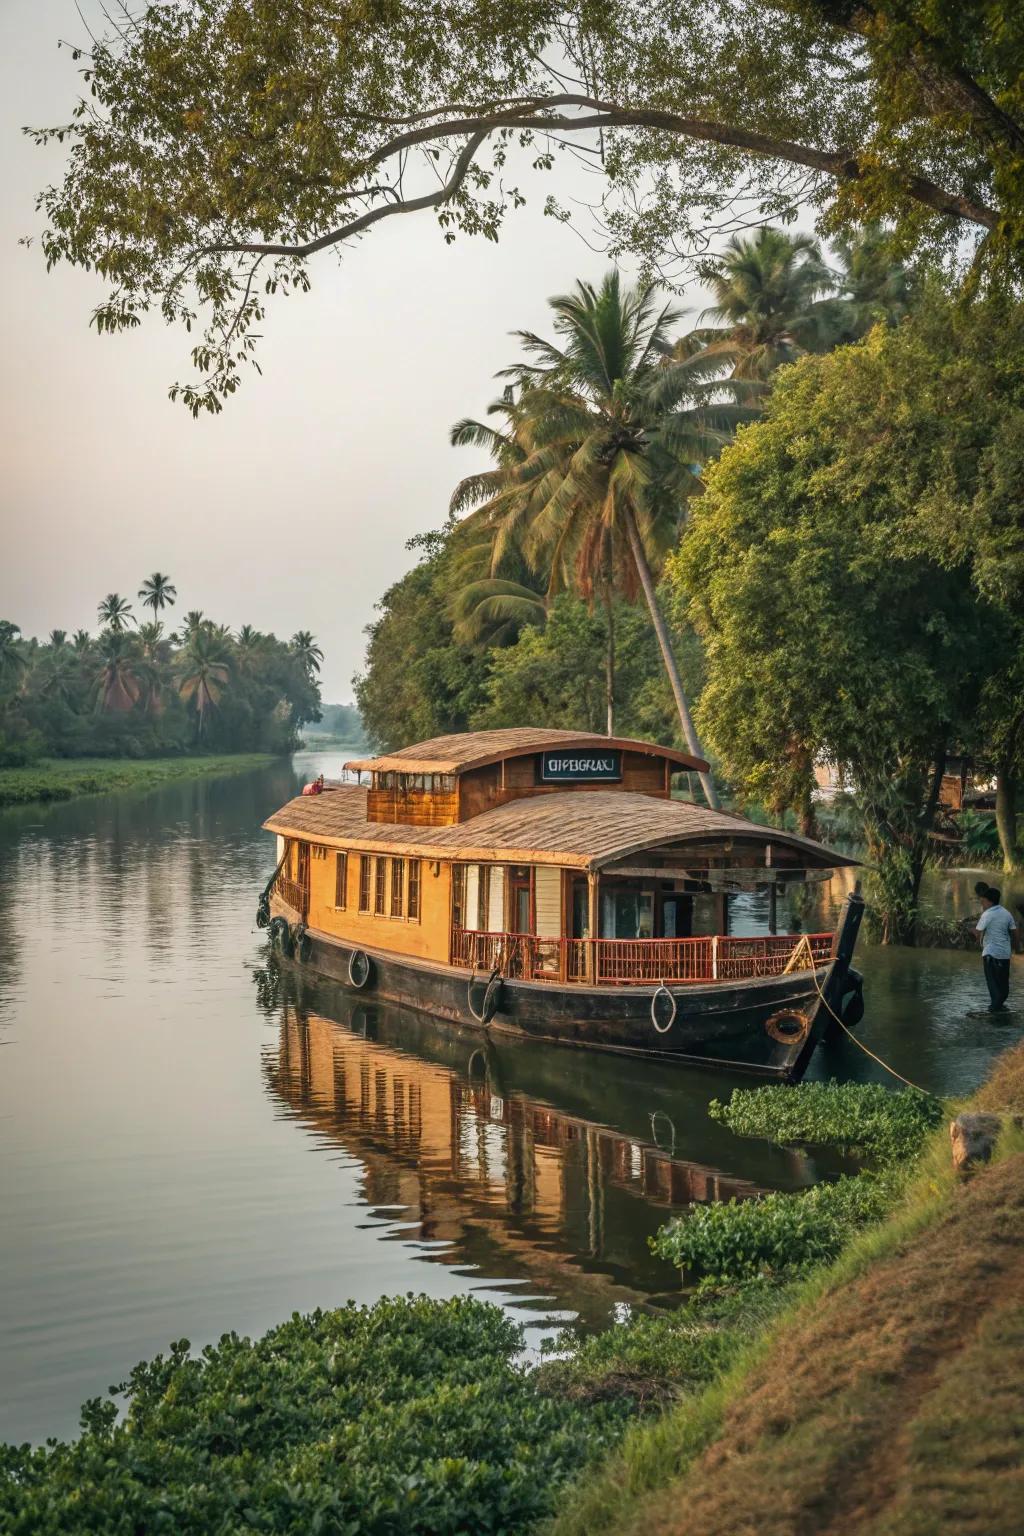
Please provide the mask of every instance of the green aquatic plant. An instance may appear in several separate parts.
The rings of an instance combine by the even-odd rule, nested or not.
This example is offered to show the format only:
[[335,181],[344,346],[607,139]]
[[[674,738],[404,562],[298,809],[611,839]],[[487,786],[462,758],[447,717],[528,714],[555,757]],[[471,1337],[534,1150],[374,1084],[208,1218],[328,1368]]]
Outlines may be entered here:
[[770,1085],[752,1089],[736,1089],[726,1104],[714,1099],[709,1105],[709,1114],[738,1135],[763,1137],[781,1145],[798,1143],[832,1146],[867,1156],[883,1166],[917,1155],[929,1134],[940,1124],[947,1110],[941,1100],[912,1088],[894,1092],[879,1084],[839,1083],[832,1081],[791,1086]]
[[[623,1405],[575,1406],[544,1395],[517,1361],[523,1333],[500,1309],[472,1299],[409,1297],[298,1315],[254,1341],[230,1333],[195,1356],[185,1340],[137,1367],[109,1400],[94,1399],[82,1409],[82,1433],[75,1442],[0,1448],[0,1529],[12,1536],[110,1536],[133,1531],[195,1536],[244,1531],[345,1536],[370,1533],[520,1532],[551,1512],[556,1487],[616,1438],[626,1418]],[[127,1412],[119,1418],[117,1397],[125,1398]]]
[[897,1191],[892,1177],[864,1174],[817,1185],[802,1193],[776,1192],[756,1198],[696,1205],[660,1229],[650,1241],[655,1254],[699,1277],[703,1284],[728,1285],[750,1281],[790,1277],[835,1259],[855,1231],[887,1214]]

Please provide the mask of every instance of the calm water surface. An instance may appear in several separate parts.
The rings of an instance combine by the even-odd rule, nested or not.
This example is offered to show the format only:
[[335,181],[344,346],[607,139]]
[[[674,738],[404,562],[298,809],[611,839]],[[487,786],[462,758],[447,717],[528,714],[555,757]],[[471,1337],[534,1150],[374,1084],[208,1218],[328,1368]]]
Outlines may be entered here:
[[[203,1344],[229,1329],[257,1333],[296,1310],[414,1290],[441,1297],[470,1290],[514,1310],[534,1342],[568,1319],[598,1327],[631,1306],[675,1302],[679,1277],[648,1254],[647,1239],[675,1208],[764,1187],[798,1188],[836,1165],[730,1135],[706,1116],[707,1100],[733,1085],[726,1077],[504,1042],[482,1051],[479,1036],[351,998],[325,983],[296,986],[265,966],[262,937],[253,926],[256,894],[274,866],[273,844],[259,822],[323,767],[335,772],[342,753],[306,754],[256,774],[0,814],[0,1437],[22,1441],[75,1431],[78,1406],[176,1337]],[[983,993],[976,955],[864,950],[858,962],[867,976],[863,1040],[914,1080],[934,1090],[969,1091],[1017,1028],[966,1017]],[[814,1075],[884,1077],[851,1045],[816,1060]],[[756,899],[746,897],[736,908],[738,931],[758,932],[766,916]],[[972,875],[935,890],[935,900],[967,910]]]

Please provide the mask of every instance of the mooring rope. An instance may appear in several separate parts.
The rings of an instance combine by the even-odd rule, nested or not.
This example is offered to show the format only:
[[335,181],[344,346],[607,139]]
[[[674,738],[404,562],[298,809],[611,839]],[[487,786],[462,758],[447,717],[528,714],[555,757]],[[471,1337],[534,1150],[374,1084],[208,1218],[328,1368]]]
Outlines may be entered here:
[[864,1044],[847,1026],[831,1006],[818,982],[816,973],[812,970],[811,979],[818,994],[827,1011],[844,1032],[861,1050],[893,1076],[926,1097],[933,1097],[930,1093],[900,1073]]

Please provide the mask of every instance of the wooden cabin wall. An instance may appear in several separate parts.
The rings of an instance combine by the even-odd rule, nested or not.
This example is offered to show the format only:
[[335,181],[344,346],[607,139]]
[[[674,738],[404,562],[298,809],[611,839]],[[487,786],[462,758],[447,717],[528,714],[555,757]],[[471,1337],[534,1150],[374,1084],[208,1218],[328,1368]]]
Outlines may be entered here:
[[669,770],[674,766],[662,758],[625,750],[622,754],[622,780],[615,782],[564,784],[546,784],[539,782],[541,754],[533,754],[470,770],[460,776],[458,821],[464,822],[495,806],[534,796],[564,792],[623,791],[663,798],[669,798]]
[[358,912],[360,853],[349,851],[348,859],[345,909],[335,907],[335,849],[331,848],[324,859],[312,857],[310,867],[310,885],[309,926],[356,947],[376,948],[447,963],[449,956],[449,928],[451,893],[451,865],[421,858],[421,916],[415,920]]

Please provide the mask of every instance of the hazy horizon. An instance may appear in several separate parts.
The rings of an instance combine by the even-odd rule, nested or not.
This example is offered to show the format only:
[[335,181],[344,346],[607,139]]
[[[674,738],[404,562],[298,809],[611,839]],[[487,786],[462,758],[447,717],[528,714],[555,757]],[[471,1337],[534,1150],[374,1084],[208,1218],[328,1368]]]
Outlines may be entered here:
[[8,0],[2,105],[7,183],[0,257],[12,303],[2,401],[6,421],[3,509],[8,557],[0,571],[0,616],[43,638],[52,627],[97,629],[96,605],[111,590],[131,598],[153,570],[169,573],[179,592],[173,616],[195,607],[234,628],[246,621],[286,637],[299,628],[313,630],[324,650],[323,695],[327,702],[348,702],[376,600],[415,560],[404,546],[408,537],[444,523],[451,488],[482,459],[448,444],[448,429],[461,416],[481,413],[496,391],[493,375],[518,352],[511,329],[547,329],[546,299],[581,278],[597,279],[609,264],[570,229],[541,214],[547,192],[584,195],[570,167],[524,181],[529,207],[510,217],[500,244],[462,238],[449,248],[430,214],[384,224],[339,264],[328,255],[312,264],[313,290],[271,309],[260,354],[264,377],[251,373],[220,416],[195,419],[167,397],[168,384],[187,375],[189,338],[152,316],[133,334],[98,338],[88,320],[105,287],[96,276],[62,268],[47,274],[41,252],[16,243],[41,228],[33,197],[61,172],[67,146],[38,150],[20,129],[67,120],[80,86],[77,65],[58,40],[85,37],[73,0]]

